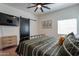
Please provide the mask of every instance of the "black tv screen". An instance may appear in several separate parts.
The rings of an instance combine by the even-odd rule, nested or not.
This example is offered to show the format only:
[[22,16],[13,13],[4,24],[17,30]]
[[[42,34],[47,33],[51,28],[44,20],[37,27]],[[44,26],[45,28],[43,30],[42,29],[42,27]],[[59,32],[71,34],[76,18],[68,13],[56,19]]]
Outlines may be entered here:
[[13,21],[9,19],[7,19],[8,24],[9,23],[13,23]]
[[0,25],[13,26],[17,26],[19,23],[19,17],[14,16],[2,13],[0,13]]

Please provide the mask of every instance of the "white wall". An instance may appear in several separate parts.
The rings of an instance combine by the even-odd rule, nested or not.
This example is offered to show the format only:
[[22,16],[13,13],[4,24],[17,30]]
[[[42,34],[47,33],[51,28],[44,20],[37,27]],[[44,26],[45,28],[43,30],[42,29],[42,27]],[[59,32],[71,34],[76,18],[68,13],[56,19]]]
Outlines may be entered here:
[[[36,16],[31,13],[26,11],[25,13],[24,11],[11,7],[12,6],[8,6],[4,4],[0,4],[0,12],[6,13],[7,14],[14,15],[19,17],[22,16],[23,17],[32,19],[37,20]],[[6,36],[17,35],[17,45],[19,42],[19,25],[18,27],[8,26],[0,26],[0,36]],[[36,22],[31,20],[31,25],[30,29],[31,27],[30,34],[31,35],[32,35],[35,34],[33,35],[37,34],[37,26],[36,28],[37,23]],[[3,35],[2,33],[3,30]]]
[[37,21],[30,20],[30,36],[35,35],[39,34],[38,33],[37,28]]
[[[57,26],[58,28],[57,24],[57,20],[69,19],[73,18],[77,18],[78,25],[77,23],[78,27],[77,25],[77,34],[79,34],[79,30],[78,32],[79,28],[79,5],[74,5],[76,6],[69,7],[55,12],[50,12],[52,13],[46,14],[38,15],[39,22],[38,23],[38,27],[39,25],[38,29],[39,33],[43,33],[49,36],[53,36],[58,37],[58,36],[57,30],[58,32],[57,28],[58,30]],[[41,23],[41,22],[45,20],[52,20],[52,29],[43,29]],[[72,30],[72,29],[71,28],[71,30]]]

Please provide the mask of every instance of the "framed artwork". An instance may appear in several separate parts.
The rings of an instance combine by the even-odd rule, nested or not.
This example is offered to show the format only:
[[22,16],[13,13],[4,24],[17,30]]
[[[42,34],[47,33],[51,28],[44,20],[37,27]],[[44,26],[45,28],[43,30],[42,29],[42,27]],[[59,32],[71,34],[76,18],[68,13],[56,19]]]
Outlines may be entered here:
[[52,27],[52,20],[44,20],[46,21],[42,21],[42,28],[47,29],[51,29]]

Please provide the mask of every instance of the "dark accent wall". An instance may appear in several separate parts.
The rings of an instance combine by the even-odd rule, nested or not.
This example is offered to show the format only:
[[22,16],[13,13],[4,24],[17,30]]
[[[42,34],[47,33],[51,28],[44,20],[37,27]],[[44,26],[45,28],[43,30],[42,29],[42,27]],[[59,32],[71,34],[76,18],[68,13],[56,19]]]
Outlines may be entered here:
[[30,33],[30,20],[22,17],[20,17],[20,42],[25,40],[29,40],[30,38],[29,39]]

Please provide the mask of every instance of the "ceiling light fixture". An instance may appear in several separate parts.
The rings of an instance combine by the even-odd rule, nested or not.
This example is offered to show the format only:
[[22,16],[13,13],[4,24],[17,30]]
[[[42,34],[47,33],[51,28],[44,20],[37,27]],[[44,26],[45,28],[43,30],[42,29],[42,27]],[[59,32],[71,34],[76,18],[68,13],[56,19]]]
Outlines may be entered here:
[[41,5],[37,5],[38,9],[39,8],[43,7]]

